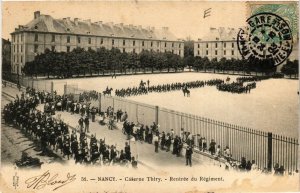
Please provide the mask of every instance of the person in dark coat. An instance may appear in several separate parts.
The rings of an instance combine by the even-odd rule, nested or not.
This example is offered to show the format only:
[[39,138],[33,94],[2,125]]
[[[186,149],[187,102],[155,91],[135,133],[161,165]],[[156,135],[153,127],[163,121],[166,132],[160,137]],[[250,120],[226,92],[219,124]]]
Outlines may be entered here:
[[84,120],[82,116],[78,121],[78,122],[80,129],[81,133],[83,130],[83,128]]
[[186,161],[186,166],[190,165],[191,168],[192,164],[192,156],[193,152],[192,147],[188,146],[186,150],[186,155],[185,153]]
[[127,141],[126,143],[125,141],[125,146],[124,150],[125,152],[125,156],[128,161],[131,161],[131,153],[130,146]]
[[89,133],[89,118],[87,115],[84,120],[85,126],[85,132]]

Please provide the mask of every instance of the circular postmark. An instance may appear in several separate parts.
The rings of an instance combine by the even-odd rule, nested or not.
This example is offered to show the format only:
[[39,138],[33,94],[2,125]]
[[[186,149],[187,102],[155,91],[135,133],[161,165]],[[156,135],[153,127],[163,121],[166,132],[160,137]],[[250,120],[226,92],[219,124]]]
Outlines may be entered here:
[[247,27],[239,30],[238,34],[237,39],[238,48],[240,53],[244,59],[253,60],[262,60],[271,61],[274,66],[276,66],[282,63],[288,58],[292,51],[293,43],[293,39],[292,32],[288,24],[284,19],[277,15],[272,13],[267,13],[265,12],[256,14],[247,19]]

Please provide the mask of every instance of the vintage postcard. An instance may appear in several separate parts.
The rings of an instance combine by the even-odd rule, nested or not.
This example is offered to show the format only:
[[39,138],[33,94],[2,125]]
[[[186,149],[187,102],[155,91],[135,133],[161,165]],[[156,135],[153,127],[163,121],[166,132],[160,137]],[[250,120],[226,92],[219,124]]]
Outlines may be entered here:
[[293,1],[131,1],[2,1],[1,108],[1,151],[0,192],[23,192],[46,193],[53,192],[96,193],[138,193],[233,192],[299,192],[299,75],[299,2]]

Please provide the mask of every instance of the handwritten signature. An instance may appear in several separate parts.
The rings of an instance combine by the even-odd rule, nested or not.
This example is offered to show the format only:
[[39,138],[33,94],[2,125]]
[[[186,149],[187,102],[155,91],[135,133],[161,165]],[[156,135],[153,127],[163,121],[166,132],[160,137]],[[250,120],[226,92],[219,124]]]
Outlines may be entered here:
[[49,186],[57,186],[52,190],[54,191],[76,180],[76,174],[72,175],[69,173],[67,174],[66,179],[57,179],[58,175],[59,174],[56,174],[52,176],[51,175],[49,171],[49,170],[47,171],[41,175],[35,176],[28,179],[25,182],[27,186],[27,188],[31,188],[39,190],[42,189],[48,185]]

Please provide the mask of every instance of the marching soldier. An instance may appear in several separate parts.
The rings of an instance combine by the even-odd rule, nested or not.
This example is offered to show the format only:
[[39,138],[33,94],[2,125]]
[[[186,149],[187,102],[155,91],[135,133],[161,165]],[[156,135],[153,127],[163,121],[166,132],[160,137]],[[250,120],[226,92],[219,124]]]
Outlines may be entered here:
[[186,155],[185,153],[186,161],[186,166],[190,165],[190,168],[192,166],[192,162],[191,159],[192,161],[192,156],[193,152],[192,147],[188,146],[186,150]]

